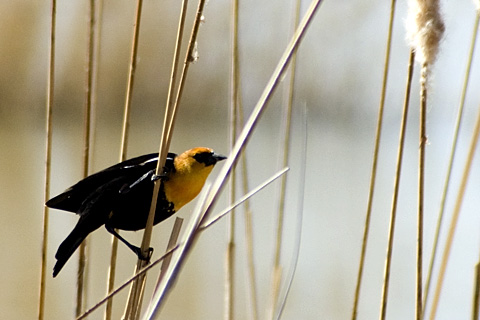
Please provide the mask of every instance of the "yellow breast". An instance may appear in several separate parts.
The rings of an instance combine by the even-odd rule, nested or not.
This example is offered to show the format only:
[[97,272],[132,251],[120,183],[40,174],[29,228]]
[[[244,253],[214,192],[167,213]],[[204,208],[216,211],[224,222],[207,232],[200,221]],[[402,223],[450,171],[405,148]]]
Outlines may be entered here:
[[174,161],[176,171],[169,176],[168,180],[164,182],[164,189],[167,200],[173,203],[175,211],[177,211],[186,204],[195,198],[200,192],[208,176],[212,170],[213,166],[206,167],[205,165],[197,162],[194,159],[177,157]]

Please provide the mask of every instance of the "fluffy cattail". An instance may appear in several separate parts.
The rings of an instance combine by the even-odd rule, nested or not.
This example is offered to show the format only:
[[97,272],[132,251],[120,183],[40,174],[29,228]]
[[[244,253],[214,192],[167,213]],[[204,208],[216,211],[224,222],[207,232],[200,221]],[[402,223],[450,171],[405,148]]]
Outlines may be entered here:
[[423,65],[431,65],[435,60],[438,52],[440,41],[441,40],[445,29],[441,14],[440,13],[440,6],[438,0],[409,0],[409,11],[407,19],[407,35],[410,43],[416,52],[416,59]]

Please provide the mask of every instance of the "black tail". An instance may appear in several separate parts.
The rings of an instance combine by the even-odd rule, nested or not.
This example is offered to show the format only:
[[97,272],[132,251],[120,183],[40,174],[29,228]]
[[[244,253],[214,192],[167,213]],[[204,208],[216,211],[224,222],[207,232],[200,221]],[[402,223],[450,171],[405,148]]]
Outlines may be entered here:
[[82,242],[87,236],[88,232],[86,233],[78,228],[78,224],[64,241],[60,245],[55,256],[57,260],[53,270],[53,277],[56,277],[65,264]]

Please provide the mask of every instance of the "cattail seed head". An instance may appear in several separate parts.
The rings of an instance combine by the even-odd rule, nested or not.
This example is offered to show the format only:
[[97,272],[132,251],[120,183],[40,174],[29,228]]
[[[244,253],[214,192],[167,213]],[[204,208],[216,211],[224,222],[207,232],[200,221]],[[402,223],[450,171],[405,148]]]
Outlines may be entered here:
[[443,35],[445,28],[440,11],[439,0],[409,0],[409,10],[407,20],[407,36],[411,45],[415,49],[416,55],[416,59],[423,65],[431,65],[435,60],[439,49],[439,45]]

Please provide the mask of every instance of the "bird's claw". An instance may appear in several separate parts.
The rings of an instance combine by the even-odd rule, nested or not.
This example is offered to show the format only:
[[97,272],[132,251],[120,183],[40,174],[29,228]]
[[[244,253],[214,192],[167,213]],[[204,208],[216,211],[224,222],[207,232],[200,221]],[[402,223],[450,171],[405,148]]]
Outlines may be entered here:
[[163,167],[162,173],[158,175],[154,173],[153,172],[151,179],[152,181],[156,181],[160,179],[164,180],[162,181],[166,181],[168,180],[168,176],[171,170],[169,168],[165,167]]
[[152,181],[156,181],[161,179],[165,179],[166,177],[166,175],[165,174],[161,174],[159,175],[153,174],[151,179]]
[[154,249],[151,247],[149,247],[147,252],[146,256],[142,253],[141,248],[137,248],[137,250],[135,250],[137,255],[140,260],[149,262],[153,253]]

